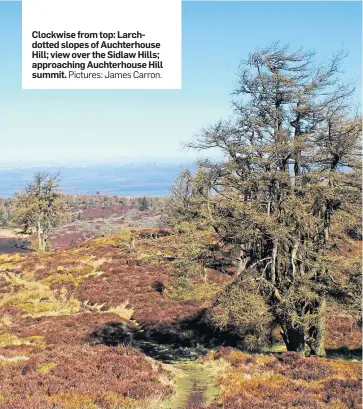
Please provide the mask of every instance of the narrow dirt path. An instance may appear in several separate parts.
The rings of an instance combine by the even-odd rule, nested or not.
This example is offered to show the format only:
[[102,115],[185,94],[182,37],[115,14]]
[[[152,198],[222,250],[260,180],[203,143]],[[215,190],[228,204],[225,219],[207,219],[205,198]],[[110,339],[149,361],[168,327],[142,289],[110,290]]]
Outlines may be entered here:
[[216,372],[210,362],[198,361],[198,357],[206,355],[209,350],[203,347],[184,347],[173,344],[161,344],[154,340],[150,334],[145,334],[141,327],[134,321],[132,322],[138,327],[126,334],[132,342],[133,346],[139,349],[146,355],[163,363],[164,367],[173,373],[174,377],[174,393],[172,397],[162,403],[159,409],[201,409],[205,408],[212,403],[219,393],[216,383]]
[[189,391],[189,395],[188,400],[185,406],[185,408],[191,409],[195,409],[200,407],[206,401],[205,395],[208,390],[207,380],[202,378],[203,373],[201,374],[195,369],[191,371],[189,370],[191,372],[190,376],[191,382],[191,387]]
[[171,399],[164,403],[162,409],[200,409],[211,403],[218,394],[218,390],[215,385],[214,375],[207,367],[200,363],[193,361],[188,361],[182,363],[168,364],[168,369],[175,373],[175,394]]

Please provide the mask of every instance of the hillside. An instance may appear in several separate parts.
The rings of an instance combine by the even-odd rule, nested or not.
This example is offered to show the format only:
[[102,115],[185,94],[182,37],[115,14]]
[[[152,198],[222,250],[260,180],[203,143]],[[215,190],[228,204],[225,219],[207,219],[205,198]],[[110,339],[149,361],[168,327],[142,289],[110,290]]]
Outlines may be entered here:
[[[206,277],[194,281],[192,289],[185,292],[177,291],[174,286],[175,270],[173,262],[178,256],[181,238],[168,231],[150,229],[97,238],[68,248],[46,253],[0,255],[0,408],[25,409],[44,409],[201,408],[249,409],[276,408],[360,408],[360,363],[352,353],[361,347],[360,332],[345,315],[331,315],[328,321],[327,348],[331,350],[329,359],[303,358],[294,353],[284,353],[278,333],[273,343],[263,354],[248,354],[237,349],[240,341],[231,335],[213,330],[208,321],[208,310],[212,305],[216,292],[231,281],[231,276],[207,268]],[[348,352],[348,359],[332,358],[341,350]]]
[[[140,197],[131,198],[96,194],[92,196],[82,195],[74,196],[68,195],[64,196],[68,211],[67,218],[52,229],[50,237],[52,250],[63,249],[75,244],[94,238],[118,233],[122,228],[156,228],[162,226],[160,204],[164,200],[160,198],[147,198],[149,209],[140,211]],[[22,234],[22,226],[12,219],[12,200],[0,198],[0,254],[9,254],[17,252],[26,252],[33,251],[37,244],[36,234]]]

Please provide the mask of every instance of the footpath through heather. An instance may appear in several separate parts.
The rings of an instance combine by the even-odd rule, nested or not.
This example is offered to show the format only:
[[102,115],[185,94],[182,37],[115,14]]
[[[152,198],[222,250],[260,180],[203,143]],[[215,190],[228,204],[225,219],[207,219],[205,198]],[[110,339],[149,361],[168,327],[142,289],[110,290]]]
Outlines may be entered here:
[[201,409],[207,407],[218,396],[219,392],[216,386],[215,377],[213,370],[203,363],[196,361],[186,361],[166,364],[167,368],[171,370],[175,375],[175,392],[173,396],[163,404],[162,409]]

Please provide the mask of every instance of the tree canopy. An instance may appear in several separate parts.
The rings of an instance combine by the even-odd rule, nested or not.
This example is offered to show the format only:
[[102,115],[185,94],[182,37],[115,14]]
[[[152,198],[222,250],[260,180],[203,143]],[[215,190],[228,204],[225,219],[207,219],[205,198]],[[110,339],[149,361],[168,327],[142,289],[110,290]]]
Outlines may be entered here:
[[[344,55],[340,52],[325,64],[317,64],[314,53],[301,50],[291,51],[289,47],[275,43],[268,47],[254,51],[241,64],[237,85],[233,95],[234,114],[232,119],[218,122],[201,132],[196,140],[188,145],[196,150],[219,149],[226,159],[220,162],[208,160],[201,161],[194,183],[194,191],[199,198],[193,209],[204,222],[211,225],[223,244],[230,247],[231,262],[235,264],[238,277],[217,301],[215,318],[223,317],[223,326],[229,321],[232,326],[238,321],[236,311],[249,311],[249,306],[232,306],[224,301],[232,294],[234,302],[242,304],[252,300],[236,288],[254,289],[258,307],[262,297],[273,320],[279,324],[288,350],[304,353],[307,344],[312,354],[324,355],[324,322],[327,297],[332,296],[352,302],[354,297],[349,286],[351,276],[340,277],[339,284],[334,276],[334,267],[329,259],[328,251],[334,244],[337,235],[347,233],[360,219],[361,200],[360,153],[361,119],[350,100],[355,88],[340,81],[340,69]],[[191,213],[189,198],[186,207],[189,217]],[[335,236],[330,233],[334,224]]]

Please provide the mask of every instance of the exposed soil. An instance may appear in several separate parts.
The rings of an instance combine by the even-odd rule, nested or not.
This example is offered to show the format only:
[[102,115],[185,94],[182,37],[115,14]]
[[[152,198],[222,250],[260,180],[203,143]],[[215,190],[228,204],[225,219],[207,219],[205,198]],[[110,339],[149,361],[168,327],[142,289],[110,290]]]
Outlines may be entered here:
[[0,231],[0,254],[28,253],[32,250],[20,247],[17,247],[11,244],[17,241],[21,242],[23,239],[28,241],[29,237],[28,235],[21,234],[19,229],[1,228]]
[[170,370],[176,374],[175,389],[175,393],[172,398],[165,402],[161,409],[201,409],[205,408],[212,403],[219,393],[213,373],[204,365],[202,363],[189,361],[189,362],[170,364]]

